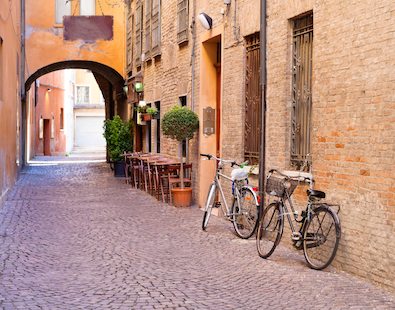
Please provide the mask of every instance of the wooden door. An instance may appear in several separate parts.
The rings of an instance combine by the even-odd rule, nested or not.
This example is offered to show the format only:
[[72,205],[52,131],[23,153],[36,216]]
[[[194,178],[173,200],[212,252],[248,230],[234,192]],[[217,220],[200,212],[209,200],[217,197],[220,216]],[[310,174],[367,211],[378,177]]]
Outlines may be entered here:
[[50,149],[51,143],[51,128],[50,119],[44,119],[44,124],[43,141],[43,145],[44,151],[43,149],[44,156],[51,156],[51,147]]

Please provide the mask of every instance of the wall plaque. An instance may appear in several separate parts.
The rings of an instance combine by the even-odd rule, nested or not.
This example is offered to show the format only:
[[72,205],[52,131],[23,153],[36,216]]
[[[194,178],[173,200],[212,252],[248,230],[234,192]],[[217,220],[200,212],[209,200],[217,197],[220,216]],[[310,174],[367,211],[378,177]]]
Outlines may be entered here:
[[210,135],[215,133],[215,109],[211,108],[212,107],[208,107],[203,109],[203,134],[206,135]]

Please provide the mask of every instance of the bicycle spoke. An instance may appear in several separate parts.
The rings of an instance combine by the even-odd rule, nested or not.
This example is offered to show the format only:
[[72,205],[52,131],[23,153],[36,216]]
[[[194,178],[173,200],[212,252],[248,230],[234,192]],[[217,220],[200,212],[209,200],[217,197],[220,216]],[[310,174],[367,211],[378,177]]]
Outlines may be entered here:
[[[307,225],[304,235],[304,253],[309,266],[315,269],[322,269],[328,266],[332,261],[336,253],[340,236],[340,227],[338,224],[337,216],[330,210],[324,207],[318,207]],[[335,230],[331,228],[335,226]]]

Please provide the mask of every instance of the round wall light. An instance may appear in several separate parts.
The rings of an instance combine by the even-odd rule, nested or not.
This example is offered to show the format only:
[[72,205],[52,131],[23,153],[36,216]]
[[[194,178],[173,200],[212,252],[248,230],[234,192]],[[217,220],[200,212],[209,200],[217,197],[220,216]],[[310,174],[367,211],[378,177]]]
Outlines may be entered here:
[[212,28],[212,18],[205,13],[203,12],[198,15],[198,18],[204,28],[208,30]]

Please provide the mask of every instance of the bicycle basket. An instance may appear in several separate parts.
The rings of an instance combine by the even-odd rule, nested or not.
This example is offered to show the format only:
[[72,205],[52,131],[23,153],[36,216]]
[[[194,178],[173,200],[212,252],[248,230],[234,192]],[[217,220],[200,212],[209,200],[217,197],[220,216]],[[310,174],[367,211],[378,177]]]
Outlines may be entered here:
[[286,192],[290,196],[291,196],[298,184],[298,182],[293,180],[285,180],[287,179],[271,176],[266,180],[266,187],[265,191],[268,195],[280,197],[284,197]]

